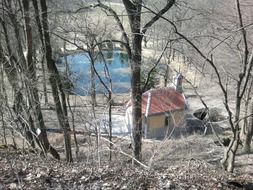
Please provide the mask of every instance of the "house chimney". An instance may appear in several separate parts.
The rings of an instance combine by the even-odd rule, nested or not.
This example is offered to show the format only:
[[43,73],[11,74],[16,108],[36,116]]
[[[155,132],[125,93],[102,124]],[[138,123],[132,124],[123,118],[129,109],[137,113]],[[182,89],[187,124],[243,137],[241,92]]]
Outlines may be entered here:
[[181,74],[178,74],[176,78],[176,91],[180,92],[178,93],[183,93],[183,89],[182,85],[183,77]]

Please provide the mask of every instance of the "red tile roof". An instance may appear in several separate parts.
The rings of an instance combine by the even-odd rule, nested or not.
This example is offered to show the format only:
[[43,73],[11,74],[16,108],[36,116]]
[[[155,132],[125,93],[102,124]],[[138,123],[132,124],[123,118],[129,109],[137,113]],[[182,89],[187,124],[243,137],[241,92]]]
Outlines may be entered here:
[[[175,90],[175,88],[171,87],[168,87],[164,88],[152,89],[143,93],[142,98],[142,114],[153,115],[177,110],[181,110],[185,109],[186,105],[185,99],[183,95]],[[148,102],[148,97],[150,93],[150,104],[148,112],[146,114]],[[131,106],[131,102],[129,102],[127,106],[127,107]]]

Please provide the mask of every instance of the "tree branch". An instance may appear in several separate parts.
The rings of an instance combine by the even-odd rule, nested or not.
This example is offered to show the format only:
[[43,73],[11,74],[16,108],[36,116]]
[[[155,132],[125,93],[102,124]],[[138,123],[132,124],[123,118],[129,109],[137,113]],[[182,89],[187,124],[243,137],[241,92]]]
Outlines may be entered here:
[[123,35],[123,37],[126,43],[129,47],[129,39],[126,32],[124,27],[116,12],[110,7],[106,5],[101,3],[100,0],[98,0],[98,6],[106,10],[107,11],[108,11],[112,14],[118,25]]
[[[155,15],[150,21],[145,24],[142,30],[142,34],[144,35],[148,29],[149,28],[163,15],[174,5],[175,1],[176,0],[169,0],[163,9],[162,9],[157,13]],[[144,8],[146,8],[145,5]]]
[[[123,38],[125,42],[124,46],[128,49],[127,50],[129,57],[131,57],[131,54],[130,41],[125,29],[120,19],[115,10],[114,10],[110,7],[100,2],[102,1],[98,0],[96,1],[99,3],[92,5],[90,5],[85,7],[79,8],[79,9],[75,11],[77,13],[81,11],[81,10],[85,10],[91,8],[95,8],[100,7],[100,8],[110,12],[114,18],[118,26],[122,33],[123,37]],[[131,8],[133,6],[132,2],[128,0],[126,0],[127,2],[127,4],[131,4]]]
[[128,12],[133,13],[133,10],[135,10],[135,5],[133,4],[134,3],[129,0],[122,0],[124,5],[127,9]]
[[170,44],[170,39],[169,41],[167,41],[166,45],[158,59],[155,64],[150,70],[148,73],[148,75],[144,85],[142,89],[142,92],[144,92],[148,84],[149,80],[151,76],[151,75],[157,66],[160,62],[160,61],[162,58],[165,52],[168,47],[169,42]]
[[[240,94],[240,90],[239,90],[238,94],[238,98],[241,99],[245,91],[246,87],[248,83],[248,78],[249,76],[247,72],[247,69],[249,69],[251,70],[252,66],[252,63],[249,67],[249,68],[247,66],[249,62],[248,61],[249,50],[248,49],[247,35],[246,31],[244,27],[242,15],[241,9],[240,2],[239,0],[236,0],[236,4],[238,16],[239,21],[240,29],[241,32],[244,45],[244,49],[243,66],[243,70],[241,74],[239,76],[238,86],[239,88],[240,89],[240,87],[245,77],[245,82],[242,90]],[[252,61],[253,60],[249,61],[252,62]]]

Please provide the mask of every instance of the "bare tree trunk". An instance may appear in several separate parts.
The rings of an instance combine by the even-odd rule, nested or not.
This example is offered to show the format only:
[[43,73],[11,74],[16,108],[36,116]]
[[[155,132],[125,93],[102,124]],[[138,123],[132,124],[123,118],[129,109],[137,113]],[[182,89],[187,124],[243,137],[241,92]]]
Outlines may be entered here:
[[109,139],[110,143],[109,148],[110,149],[109,158],[110,162],[112,159],[112,145],[113,147],[112,140],[112,93],[110,90],[109,93],[108,101],[109,107]]
[[142,45],[141,22],[141,13],[142,5],[141,7],[142,2],[141,0],[137,1],[134,5],[132,2],[123,0],[123,2],[125,6],[128,13],[129,20],[132,34],[132,57],[130,57],[131,71],[131,88],[132,92],[131,96],[132,106],[132,110],[133,124],[132,122],[133,130],[133,152],[134,156],[137,160],[141,160],[142,135],[142,120],[141,103],[142,99],[141,80],[141,71],[142,49]]
[[79,150],[79,146],[77,140],[76,132],[75,119],[74,111],[72,110],[69,98],[69,95],[67,95],[67,103],[69,108],[70,114],[71,112],[72,125],[74,140],[76,148],[76,153],[75,151],[76,155],[76,158],[78,158]]
[[47,88],[46,71],[45,62],[45,58],[44,54],[45,52],[44,48],[43,33],[42,26],[41,26],[39,10],[37,0],[32,0],[34,9],[35,11],[35,15],[36,23],[38,28],[38,32],[40,37],[40,40],[42,44],[42,51],[43,53],[41,63],[43,79],[43,88],[45,105],[46,104],[48,103]]
[[47,88],[47,84],[46,71],[44,60],[45,60],[44,55],[43,56],[41,62],[42,71],[43,79],[43,87],[44,99],[46,105],[48,102]]
[[94,67],[95,67],[95,63],[94,56],[95,58],[94,54],[94,50],[93,47],[91,47],[89,52],[91,63],[90,67],[91,75],[91,98],[92,106],[95,107],[97,106],[96,95],[96,81]]
[[236,153],[239,145],[240,139],[240,132],[238,131],[237,130],[234,134],[233,140],[231,142],[231,148],[228,148],[226,154],[227,154],[227,158],[226,162],[223,163],[223,166],[225,166],[225,169],[229,172],[233,172],[234,168],[234,165]]
[[[40,106],[40,102],[35,101],[35,96],[34,96],[37,91],[36,84],[36,74],[35,69],[33,63],[33,41],[32,30],[30,20],[29,9],[30,5],[30,1],[24,0],[22,0],[22,3],[24,11],[25,29],[26,40],[27,50],[27,60],[22,64],[27,64],[25,68],[25,73],[28,79],[29,80],[25,81],[27,88],[28,97],[30,106],[33,108],[32,110],[36,118],[38,112],[35,111],[34,105],[34,103],[36,108],[38,103]],[[33,133],[35,133],[35,128],[33,119],[31,114],[29,114],[29,120],[30,126],[28,126],[27,133],[30,143],[31,144],[34,149],[35,147],[34,137]],[[21,47],[21,43],[19,46]],[[22,42],[17,42],[20,43]],[[21,51],[20,54],[21,56]],[[38,92],[37,95],[38,97]]]
[[238,81],[237,84],[236,104],[235,114],[235,118],[232,130],[233,134],[233,138],[229,146],[225,151],[224,156],[221,162],[223,167],[229,172],[233,172],[234,168],[234,163],[236,154],[240,140],[239,120],[240,114],[241,105],[240,86],[240,81]]
[[3,144],[7,145],[6,132],[5,120],[4,115],[4,75],[3,68],[2,63],[3,65],[3,61],[4,60],[0,59],[0,64],[1,62],[0,69],[0,107],[1,119],[2,123],[3,135]]
[[[49,72],[49,79],[52,89],[53,97],[56,109],[57,115],[60,125],[63,130],[64,135],[65,147],[66,158],[68,162],[72,162],[73,160],[72,156],[71,143],[70,128],[67,116],[67,110],[65,92],[64,94],[62,83],[60,79],[60,76],[57,69],[54,61],[52,57],[52,49],[50,41],[49,29],[48,24],[47,7],[46,0],[40,0],[41,9],[42,13],[42,24],[44,41],[45,47],[44,46],[46,57],[48,70]],[[59,94],[58,89],[60,91],[61,97]]]
[[[76,132],[75,127],[75,116],[73,111],[71,107],[70,101],[69,92],[70,89],[68,89],[67,93],[66,97],[67,95],[66,99],[68,106],[71,116],[72,128],[74,139],[75,144],[76,148],[75,154],[76,152],[76,158],[78,158],[79,150],[79,146],[77,140]],[[65,74],[68,81],[69,83],[70,72],[66,51],[66,41],[64,41],[64,52],[65,66],[66,70]]]
[[[6,91],[4,80],[4,73],[5,69],[4,65],[7,63],[8,64],[6,61],[8,60],[3,59],[2,48],[0,44],[0,63],[2,63],[0,70],[1,68],[1,86],[2,100],[4,104],[5,102],[5,106],[11,115],[12,117],[12,111],[10,107],[9,107],[7,94]],[[17,148],[17,146],[14,135],[14,129],[12,128],[10,129],[12,141],[13,143],[13,147],[16,148]],[[8,76],[7,74],[7,77],[8,78],[11,78],[9,77]],[[10,83],[12,84],[11,81]],[[4,123],[3,124],[4,126]],[[7,141],[6,142],[7,144]]]
[[244,152],[246,153],[250,153],[251,149],[251,144],[253,132],[253,100],[252,98],[250,103],[249,110],[249,115],[250,115],[252,116],[247,119],[249,120],[248,123],[246,131],[244,147]]
[[3,104],[1,101],[0,107],[1,111],[0,109],[1,120],[3,133],[2,135],[3,135],[2,143],[5,145],[7,145],[6,132],[6,128],[4,118],[4,114],[2,110],[3,110]]

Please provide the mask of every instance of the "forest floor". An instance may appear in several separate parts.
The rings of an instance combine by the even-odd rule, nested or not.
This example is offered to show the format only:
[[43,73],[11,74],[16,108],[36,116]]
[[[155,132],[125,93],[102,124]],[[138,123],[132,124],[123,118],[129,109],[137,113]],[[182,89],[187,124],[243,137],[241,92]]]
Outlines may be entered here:
[[[217,138],[213,134],[205,136],[196,134],[176,139],[166,139],[162,141],[154,140],[143,140],[142,155],[142,161],[143,165],[133,166],[131,162],[131,141],[129,137],[119,136],[113,138],[112,157],[112,161],[109,161],[109,145],[107,137],[102,136],[97,144],[96,139],[93,135],[81,134],[76,135],[79,147],[79,152],[75,155],[75,145],[73,141],[72,149],[74,157],[74,162],[69,164],[64,161],[64,151],[63,138],[62,134],[48,133],[50,142],[58,151],[61,155],[61,161],[54,160],[51,156],[45,157],[40,153],[34,153],[26,149],[22,149],[22,139],[17,139],[20,148],[16,150],[11,147],[0,146],[0,190],[11,189],[153,189],[190,189],[194,190],[199,189],[253,189],[253,154],[241,154],[241,145],[235,160],[235,170],[233,174],[225,172],[221,167],[220,162],[222,158],[224,148],[216,144]],[[215,86],[206,86],[206,88],[198,89],[200,97],[205,101],[210,108],[219,108],[219,113],[225,116],[226,114],[222,107],[222,99],[220,94]],[[77,129],[83,128],[85,121],[91,121],[90,112],[90,108],[81,106],[76,108],[76,119]],[[188,95],[189,111],[191,113],[203,106],[198,96],[196,96],[192,90],[188,89],[185,95]],[[52,110],[43,110],[47,112],[46,125],[50,127],[58,126],[56,117],[51,114]],[[120,97],[117,102],[125,103],[128,99],[128,95]],[[113,113],[123,113],[123,107],[116,106]],[[87,101],[79,97],[79,102],[75,105],[81,105]],[[226,122],[222,122],[221,127],[227,128]],[[106,111],[99,108],[99,112],[106,114]],[[222,138],[225,134],[218,134]]]
[[[167,140],[163,142],[159,142],[143,141],[143,164],[149,167],[139,166],[132,166],[130,158],[124,154],[130,154],[131,150],[127,141],[122,142],[113,148],[112,161],[108,161],[108,152],[106,141],[102,141],[103,146],[100,147],[100,164],[95,149],[95,139],[91,139],[90,143],[85,142],[81,143],[81,138],[79,138],[80,151],[78,157],[73,163],[69,164],[64,161],[59,161],[55,160],[49,156],[47,158],[27,150],[15,150],[11,147],[0,147],[0,189],[85,189],[193,189],[253,189],[253,175],[252,171],[253,155],[238,155],[237,158],[235,171],[233,174],[225,172],[220,166],[219,161],[222,156],[222,147],[215,145],[211,136],[204,137],[200,135],[195,135],[175,140]],[[59,151],[63,149],[62,145],[54,144]],[[114,142],[119,141],[115,137]]]

